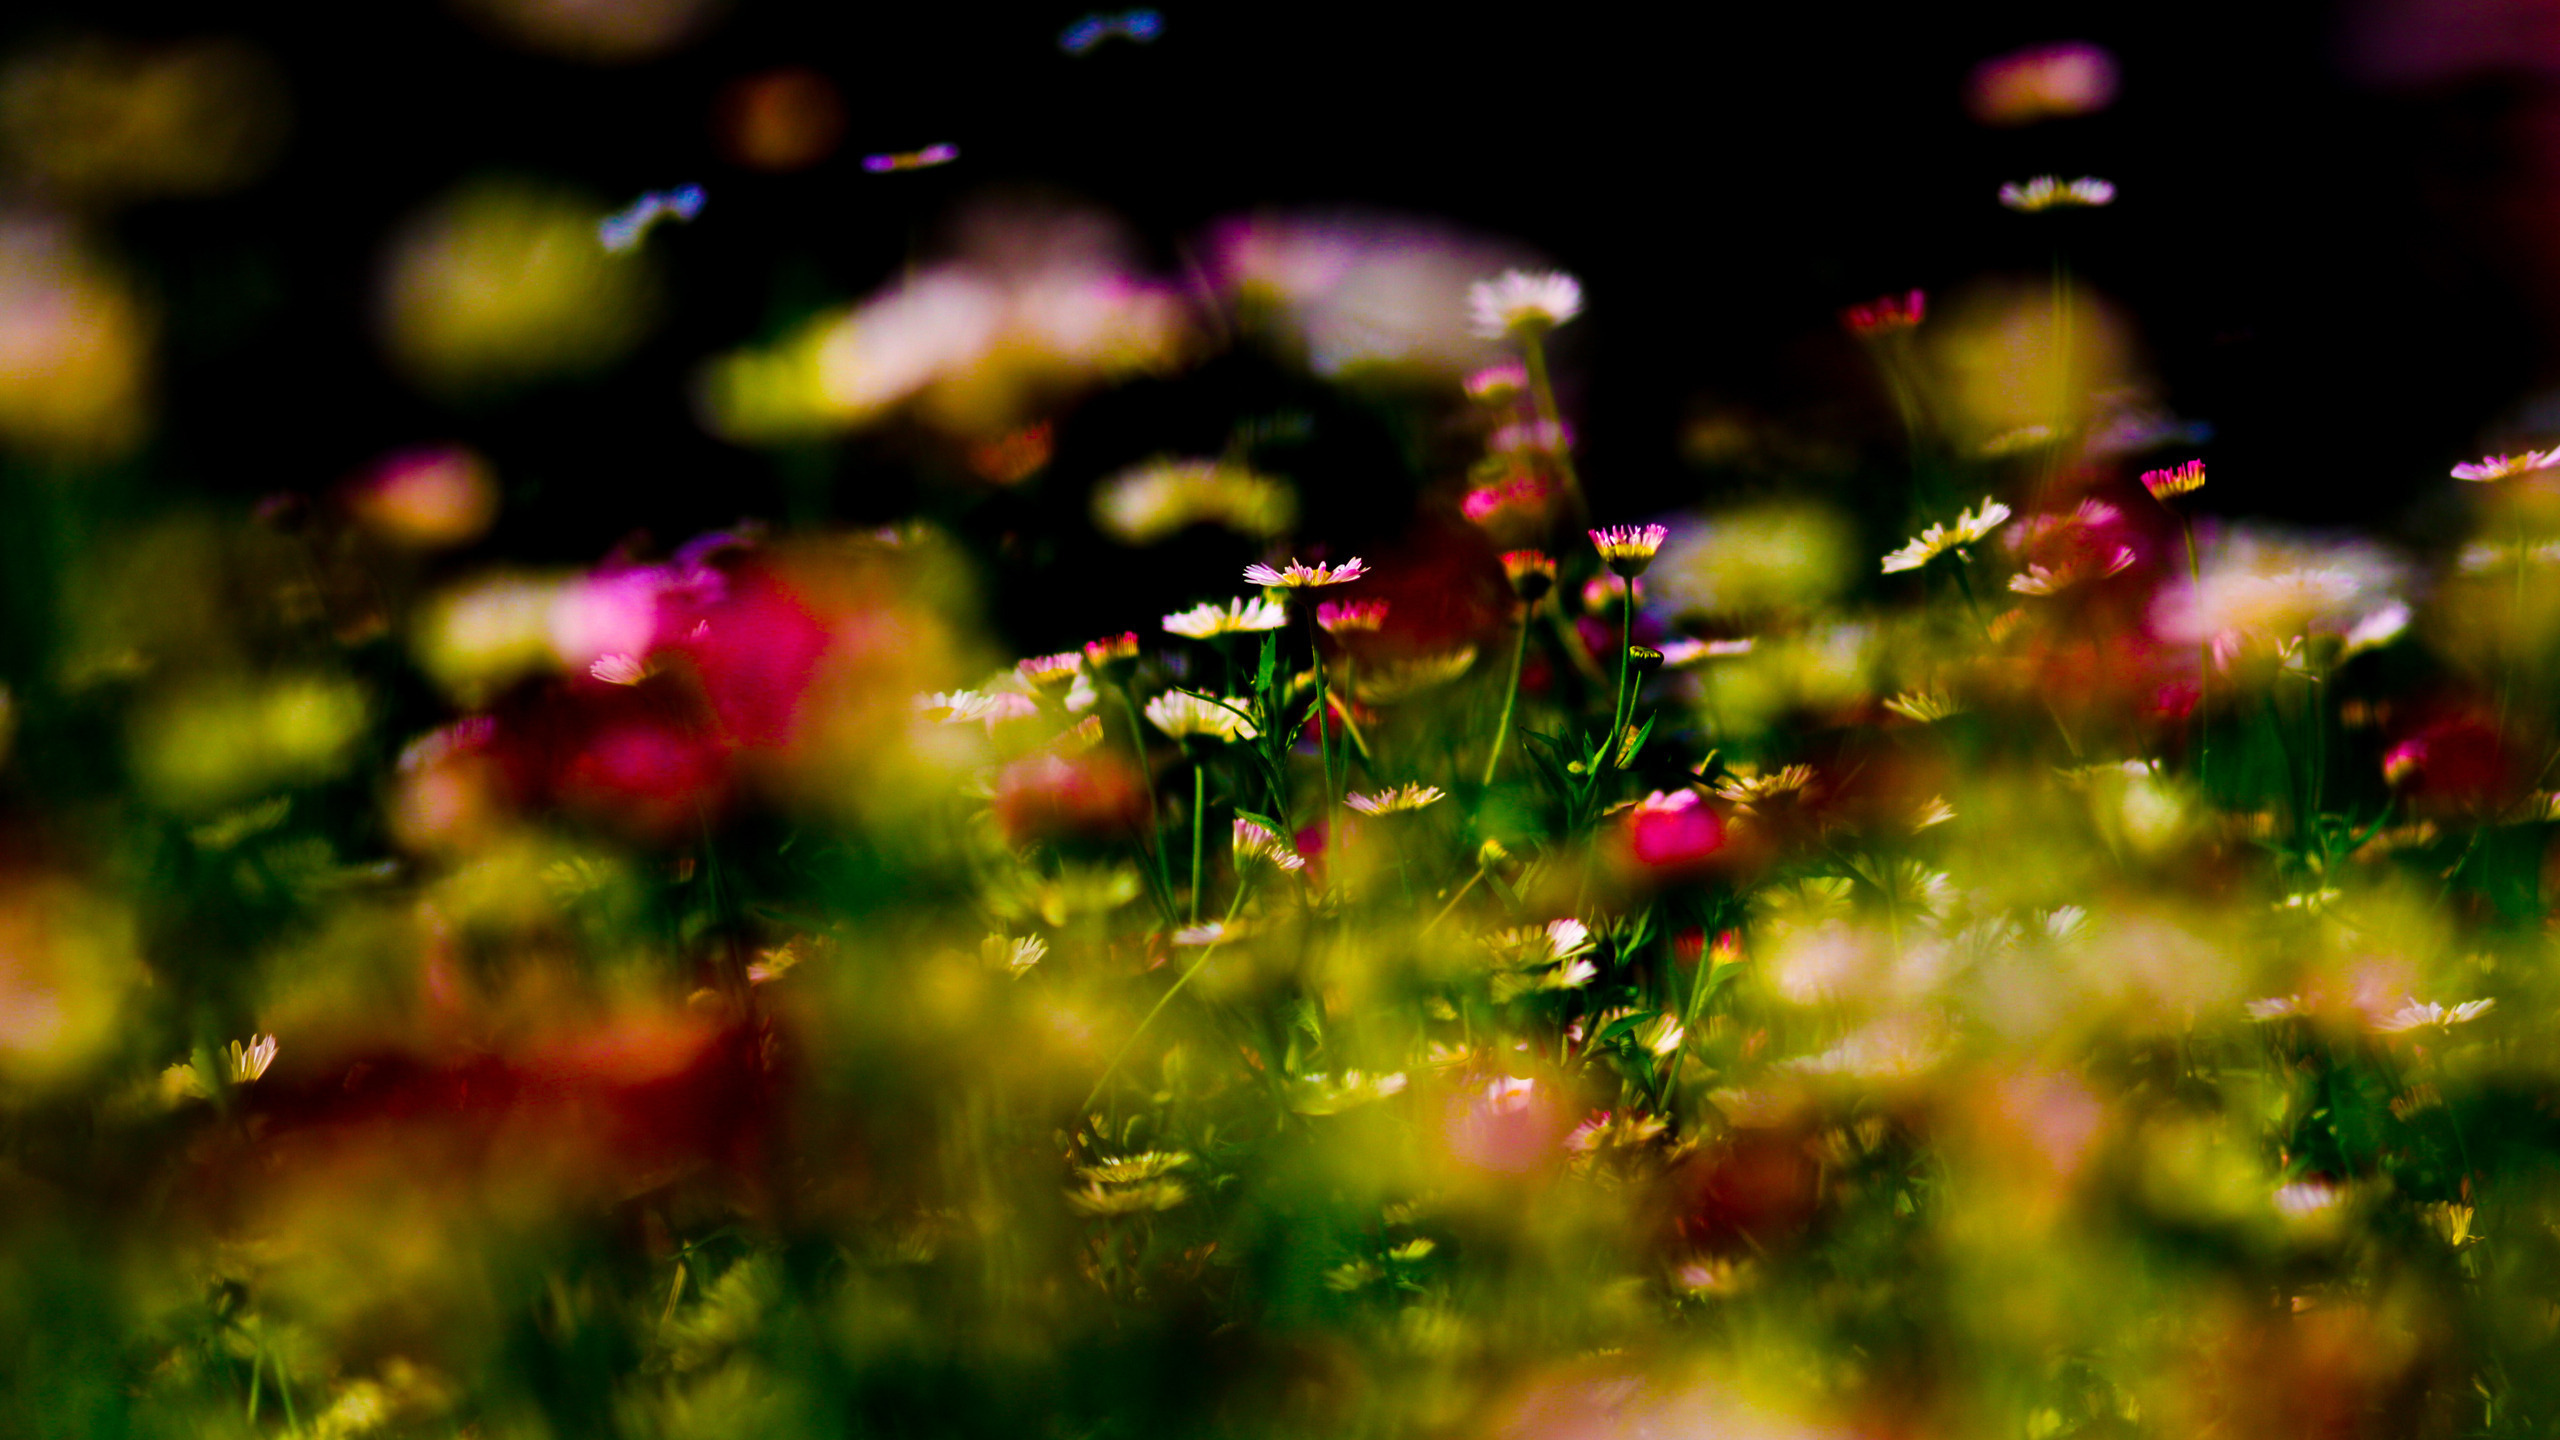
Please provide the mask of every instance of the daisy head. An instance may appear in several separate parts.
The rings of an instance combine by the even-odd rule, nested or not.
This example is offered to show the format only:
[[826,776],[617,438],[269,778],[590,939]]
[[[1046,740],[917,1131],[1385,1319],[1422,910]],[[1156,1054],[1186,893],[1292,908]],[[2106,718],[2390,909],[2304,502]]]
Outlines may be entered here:
[[1608,568],[1620,577],[1630,579],[1644,572],[1668,537],[1668,527],[1658,524],[1623,526],[1588,531],[1589,537]]
[[1613,583],[1608,576],[1594,576],[1586,582],[1581,593],[1583,611],[1595,617],[1606,619],[1615,617],[1622,605],[1631,598],[1638,607],[1649,603],[1650,593],[1648,588],[1639,582],[1632,585]]
[[1403,813],[1421,809],[1445,798],[1445,792],[1436,787],[1417,784],[1404,784],[1373,794],[1354,793],[1346,797],[1346,804],[1360,813],[1376,816]]
[[1543,927],[1521,927],[1503,930],[1485,937],[1485,944],[1509,963],[1534,966],[1570,961],[1593,952],[1596,944],[1586,924],[1577,919],[1563,918],[1551,921]]
[[1869,338],[1916,328],[1925,316],[1926,301],[1925,292],[1915,288],[1900,296],[1887,295],[1867,303],[1849,306],[1841,312],[1843,323],[1855,336]]
[[990,693],[963,690],[920,695],[915,702],[918,713],[927,721],[955,725],[983,722],[990,730],[1001,723],[1027,718],[1038,713],[1037,705],[1029,696],[1005,691]]
[[1327,633],[1336,635],[1352,632],[1376,632],[1381,628],[1389,610],[1389,603],[1384,600],[1356,600],[1339,602],[1322,602],[1317,608],[1317,624]]
[[1528,380],[1525,368],[1517,361],[1505,361],[1481,369],[1468,376],[1464,383],[1465,393],[1472,399],[1488,405],[1500,405],[1518,397],[1528,389]]
[[1984,539],[2007,521],[2012,513],[2009,507],[1986,498],[1980,508],[1964,512],[1951,524],[1934,524],[1899,549],[1883,558],[1882,566],[1884,574],[1918,569],[1950,550],[1958,550]]
[[1250,860],[1266,862],[1283,871],[1295,872],[1304,869],[1306,861],[1271,830],[1252,820],[1239,817],[1232,824],[1232,853],[1239,866]]
[[2211,643],[2217,662],[2228,667],[2244,649],[2278,647],[2310,635],[2342,635],[2398,599],[2403,567],[2387,553],[2368,544],[2288,535],[2272,531],[2234,532],[2204,556],[2200,575],[2188,584],[2162,592],[2154,606],[2154,622],[2165,636],[2181,644]]
[[2170,497],[2190,493],[2202,488],[2206,482],[2206,468],[2202,459],[2194,459],[2175,467],[2143,472],[2140,477],[2142,485],[2155,499],[2165,504]]
[[1553,557],[1533,548],[1505,552],[1501,558],[1505,572],[1515,592],[1522,600],[1533,604],[1552,590],[1556,578],[1557,563]]
[[1367,573],[1363,561],[1357,556],[1336,567],[1321,563],[1308,565],[1293,559],[1285,568],[1277,569],[1265,564],[1249,565],[1243,573],[1245,579],[1260,586],[1296,589],[1346,583],[1360,579]]
[[2488,456],[2476,462],[2458,464],[2450,471],[2454,478],[2475,482],[2494,482],[2560,465],[2560,447],[2541,451],[2527,450],[2518,454]]
[[1260,731],[1247,716],[1242,700],[1220,701],[1186,691],[1168,691],[1148,701],[1144,714],[1160,731],[1177,740],[1214,739],[1223,742],[1256,738]]
[[1088,642],[1081,648],[1086,665],[1096,672],[1136,659],[1140,649],[1140,641],[1136,632],[1130,631]]
[[1257,598],[1231,600],[1223,605],[1211,602],[1163,617],[1163,626],[1168,632],[1195,639],[1205,639],[1232,634],[1276,630],[1286,623],[1286,611],[1279,603]]
[[1461,501],[1461,513],[1471,522],[1491,528],[1507,525],[1514,520],[1533,516],[1544,507],[1552,492],[1544,482],[1533,476],[1523,476],[1481,485],[1470,490]]
[[1515,269],[1469,286],[1468,301],[1471,324],[1477,335],[1494,340],[1517,333],[1538,333],[1572,319],[1581,311],[1582,297],[1580,282],[1563,272],[1530,272]]
[[2035,213],[2058,208],[2090,208],[2106,206],[2115,198],[2116,188],[2111,182],[2091,176],[2067,181],[2047,174],[2021,183],[2004,184],[1999,191],[1999,201],[2004,207],[2024,213]]
[[1078,675],[1082,658],[1080,650],[1027,658],[1017,663],[1016,670],[1021,679],[1039,692],[1069,686]]

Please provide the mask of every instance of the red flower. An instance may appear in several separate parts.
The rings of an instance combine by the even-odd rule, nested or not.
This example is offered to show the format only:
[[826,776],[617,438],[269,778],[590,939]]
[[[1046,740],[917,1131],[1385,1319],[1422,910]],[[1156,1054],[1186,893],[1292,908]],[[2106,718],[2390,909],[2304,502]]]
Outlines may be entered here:
[[2436,719],[2411,733],[2385,753],[2382,766],[2386,781],[2414,801],[2463,806],[2484,803],[2506,792],[2512,780],[2505,742],[2491,723],[2466,714]]
[[1125,763],[1102,753],[1069,758],[1050,754],[1027,757],[1004,768],[995,787],[994,812],[1010,844],[1019,846],[1034,840],[1065,836],[1100,837],[1134,832],[1147,813],[1140,787]]

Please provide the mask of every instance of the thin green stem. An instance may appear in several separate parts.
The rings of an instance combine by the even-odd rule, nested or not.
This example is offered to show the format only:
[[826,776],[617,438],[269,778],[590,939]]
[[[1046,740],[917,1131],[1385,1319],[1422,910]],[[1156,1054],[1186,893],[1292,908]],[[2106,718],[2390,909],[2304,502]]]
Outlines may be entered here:
[[1486,871],[1480,866],[1474,875],[1453,895],[1449,901],[1426,925],[1422,933],[1427,934],[1447,918],[1464,898],[1484,876]]
[[[1346,652],[1345,662],[1346,682],[1344,703],[1337,709],[1344,725],[1346,737],[1373,779],[1377,778],[1377,765],[1356,719],[1356,661]],[[1346,791],[1349,783],[1350,757],[1346,752],[1344,767],[1344,784]]]
[[1158,904],[1169,921],[1173,912],[1169,872],[1163,852],[1162,817],[1160,798],[1155,785],[1138,710],[1125,684],[1116,684],[1110,687],[1120,703],[1130,729],[1132,746],[1148,802],[1149,824],[1149,853]]
[[1488,786],[1493,782],[1506,745],[1508,728],[1514,713],[1525,657],[1525,653],[1534,603],[1521,616],[1496,733],[1489,751],[1480,784]]
[[1198,959],[1180,975],[1147,1013],[1114,1055],[1078,1109],[1079,1116],[1090,1111],[1135,1045],[1174,998],[1205,965],[1223,943],[1225,927],[1232,925],[1248,891],[1240,877],[1237,889],[1221,925],[1222,935],[1206,946]]
[[1630,710],[1628,687],[1631,671],[1632,645],[1632,626],[1635,607],[1632,576],[1621,575],[1623,589],[1621,639],[1616,693],[1608,739],[1599,764],[1615,764],[1621,731],[1629,718],[1626,713]]
[[1312,601],[1302,600],[1302,613],[1309,638],[1311,657],[1318,690],[1316,713],[1320,765],[1325,787],[1324,833],[1328,858],[1334,853],[1336,813],[1339,802],[1332,769],[1329,730],[1330,690]]
[[1577,524],[1588,519],[1588,508],[1573,460],[1554,393],[1544,352],[1542,327],[1528,326],[1517,332],[1528,377],[1533,405],[1539,419],[1555,438],[1554,457],[1559,478],[1563,481]]
[[1191,874],[1189,906],[1189,922],[1196,924],[1199,918],[1199,901],[1202,883],[1203,840],[1205,807],[1205,760],[1195,759],[1193,764],[1194,786],[1194,802],[1192,816]]
[[1676,1085],[1688,1047],[1688,1032],[1694,1025],[1698,1009],[1709,980],[1716,967],[1713,958],[1714,946],[1711,938],[1694,974],[1689,994],[1681,1019],[1682,1039],[1675,1050],[1662,1086],[1662,1101],[1666,1111],[1675,1102]]

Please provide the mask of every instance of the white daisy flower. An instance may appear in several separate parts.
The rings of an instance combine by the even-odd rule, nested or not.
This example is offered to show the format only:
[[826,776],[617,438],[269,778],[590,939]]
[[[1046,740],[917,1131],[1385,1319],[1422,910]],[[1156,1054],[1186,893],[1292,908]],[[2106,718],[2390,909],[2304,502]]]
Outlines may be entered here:
[[1550,328],[1575,318],[1583,307],[1580,281],[1563,272],[1531,272],[1514,269],[1490,280],[1476,282],[1468,290],[1468,306],[1473,331],[1484,338],[1497,339],[1521,330]]

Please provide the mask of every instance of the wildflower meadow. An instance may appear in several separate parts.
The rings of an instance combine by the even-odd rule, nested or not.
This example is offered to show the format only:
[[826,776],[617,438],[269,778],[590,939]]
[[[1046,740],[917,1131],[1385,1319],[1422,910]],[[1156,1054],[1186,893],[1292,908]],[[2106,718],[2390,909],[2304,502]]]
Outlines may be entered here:
[[[1409,212],[1246,208],[1166,242],[1090,199],[966,187],[975,140],[846,125],[859,95],[806,65],[717,78],[718,163],[647,182],[418,175],[339,300],[405,405],[331,420],[364,439],[335,466],[234,459],[230,488],[186,479],[223,355],[176,270],[121,259],[292,153],[270,59],[230,43],[32,35],[1,59],[0,615],[0,1435],[271,1437],[1731,1437],[1736,1440],[2535,1436],[2560,1430],[2560,675],[2560,430],[2527,420],[2436,437],[2411,525],[2257,519],[2085,256],[2141,205],[2138,180],[2024,167],[1962,198],[2026,262],[1802,299],[1801,352],[1733,361],[1824,376],[1834,432],[1702,404],[1670,479],[1593,443],[1609,317],[1649,299],[1529,245]],[[765,282],[679,262],[714,227],[792,224],[754,185],[825,164],[848,185],[948,185],[904,254],[840,288],[786,274],[759,326],[657,332],[689,287]],[[708,6],[472,4],[455,14],[546,64],[642,64],[716,22]],[[1949,78],[1975,124],[2066,126],[2111,104],[2118,64],[2095,44],[2038,44]],[[1183,13],[1061,14],[1040,64],[1139,67],[1180,54]],[[662,483],[613,428],[648,410],[770,484]]]

